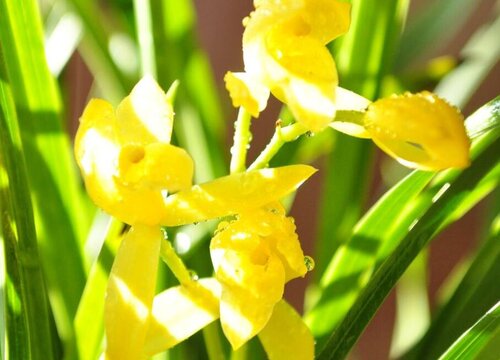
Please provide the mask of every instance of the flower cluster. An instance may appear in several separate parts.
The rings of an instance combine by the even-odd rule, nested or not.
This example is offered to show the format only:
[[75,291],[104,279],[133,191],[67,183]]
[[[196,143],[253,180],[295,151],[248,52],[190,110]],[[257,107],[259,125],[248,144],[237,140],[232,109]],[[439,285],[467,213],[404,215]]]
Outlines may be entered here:
[[[287,216],[279,200],[294,190],[316,171],[308,165],[294,165],[235,173],[203,184],[192,185],[194,162],[184,149],[170,144],[174,115],[170,98],[151,77],[144,77],[115,109],[106,101],[95,99],[90,101],[83,114],[75,142],[75,153],[88,193],[97,206],[131,226],[121,243],[110,274],[105,305],[106,359],[139,359],[148,357],[172,347],[219,318],[226,336],[235,350],[257,334],[270,359],[311,359],[314,355],[314,341],[309,330],[295,310],[282,299],[286,281],[306,275],[307,270],[293,220]],[[254,0],[255,10],[244,22],[243,49],[245,72],[226,74],[225,81],[234,105],[242,107],[255,118],[264,109],[271,93],[289,107],[299,126],[296,135],[308,131],[319,132],[329,126],[353,136],[371,138],[379,147],[407,166],[428,170],[467,166],[469,162],[469,143],[460,112],[430,92],[390,97],[373,102],[339,87],[335,63],[325,45],[348,30],[350,19],[350,4],[335,0]],[[216,276],[193,281],[178,273],[186,270],[163,235],[162,226],[177,226],[226,216],[219,225],[209,248]],[[158,260],[163,250],[172,262],[168,263],[181,284],[155,295]]]
[[[231,340],[235,335],[239,340],[232,345],[239,346],[262,329],[270,319],[275,304],[281,299],[284,282],[290,278],[289,268],[297,272],[293,277],[304,275],[303,255],[293,227],[278,204],[274,206],[276,213],[267,211],[267,205],[294,190],[316,170],[308,166],[298,165],[252,171],[223,177],[204,184],[192,185],[193,161],[183,149],[169,144],[173,122],[173,113],[169,98],[151,77],[144,77],[115,110],[108,102],[95,99],[90,101],[82,116],[75,142],[75,154],[88,192],[93,201],[105,211],[132,226],[120,244],[109,278],[105,306],[106,350],[106,359],[138,359],[147,357],[176,345],[223,314],[223,323],[230,324],[232,330],[226,332]],[[220,241],[223,231],[215,236],[213,249],[227,248],[216,277],[182,283],[155,296],[157,269],[163,238],[161,226],[174,226],[237,214],[242,218],[229,225],[228,230],[237,226],[245,235],[253,232],[252,226],[258,224],[262,232],[269,220],[274,226],[283,221],[286,238],[276,238],[268,244],[263,241],[252,253],[253,258],[244,261],[243,253],[230,255],[230,249],[235,250],[232,241]],[[277,268],[280,275],[267,277],[267,285],[280,289],[270,301],[262,301],[255,308],[255,314],[248,314],[241,306],[241,298],[232,295],[235,286],[246,287],[257,270],[251,260],[260,259],[266,269],[268,257]],[[278,319],[272,322],[293,322],[300,318],[287,304],[279,306]],[[240,270],[248,276],[228,282],[229,274]],[[273,331],[266,331],[270,351],[275,353]],[[312,344],[311,334],[302,330],[300,343]],[[245,330],[240,319],[246,319],[253,329],[250,333]],[[283,253],[288,249],[293,249],[293,255]],[[228,321],[227,309],[233,309]]]

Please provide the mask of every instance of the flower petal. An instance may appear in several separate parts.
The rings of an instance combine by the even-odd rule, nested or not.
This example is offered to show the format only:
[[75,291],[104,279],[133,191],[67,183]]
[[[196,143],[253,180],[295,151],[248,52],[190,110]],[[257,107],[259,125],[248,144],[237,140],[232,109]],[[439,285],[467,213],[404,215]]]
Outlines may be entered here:
[[115,360],[135,360],[143,358],[142,353],[150,320],[151,310],[156,284],[156,278],[161,239],[162,237],[160,227],[133,226],[123,239],[113,264],[108,283],[105,305],[106,355],[106,359]]
[[254,336],[265,326],[271,316],[274,304],[282,298],[284,289],[285,277],[285,272],[281,261],[277,256],[270,254],[262,264],[255,261],[254,254],[228,250],[225,254],[216,275],[222,286],[222,291],[220,307],[220,319],[224,333],[234,349],[237,349]]
[[144,347],[144,354],[151,356],[155,354],[166,350],[186,339],[219,317],[219,311],[220,285],[216,279],[212,278],[204,278],[197,281],[194,286],[178,286],[170,288],[155,296],[153,306],[153,312]]
[[119,121],[118,128],[118,132],[121,143],[134,143],[145,144],[155,142],[170,143],[173,121],[173,110],[167,96],[156,82],[151,76],[146,76],[139,81],[128,96],[120,103],[116,110],[116,115]]
[[314,339],[309,329],[305,324],[299,314],[287,303],[283,299],[274,306],[274,310],[272,315],[266,326],[262,329],[258,336],[270,360],[305,360],[314,358]]
[[242,72],[237,73],[229,72],[224,77],[227,90],[228,90],[234,107],[244,107],[253,117],[257,118],[260,112],[265,109],[269,95],[269,90],[255,78],[246,73]]
[[277,168],[271,168],[234,174],[216,179],[207,183],[193,186],[190,190],[181,191],[168,197],[165,201],[165,205],[161,215],[161,224],[165,226],[176,226],[236,214],[250,209],[254,209],[273,201],[277,200],[293,191],[317,170],[307,165],[291,165]]

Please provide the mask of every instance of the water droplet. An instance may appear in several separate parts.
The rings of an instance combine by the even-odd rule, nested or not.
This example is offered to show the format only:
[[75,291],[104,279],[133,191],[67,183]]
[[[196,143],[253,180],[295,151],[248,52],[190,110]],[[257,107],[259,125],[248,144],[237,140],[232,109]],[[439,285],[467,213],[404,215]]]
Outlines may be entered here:
[[309,272],[313,270],[315,266],[315,262],[313,258],[309,256],[305,256],[304,259],[304,263],[306,267]]
[[193,270],[188,270],[190,278],[192,279],[190,280],[196,281],[200,278],[199,277],[197,273]]

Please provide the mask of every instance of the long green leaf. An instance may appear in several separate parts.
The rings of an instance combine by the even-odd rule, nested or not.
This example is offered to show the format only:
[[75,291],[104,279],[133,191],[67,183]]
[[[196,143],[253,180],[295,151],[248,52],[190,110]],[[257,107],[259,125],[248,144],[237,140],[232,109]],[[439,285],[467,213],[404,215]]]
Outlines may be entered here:
[[[486,359],[485,354],[482,357],[478,356],[491,339],[498,335],[500,331],[500,302],[499,302],[490,310],[475,324],[456,341],[439,359],[442,360],[453,360]],[[496,347],[496,355],[493,351],[488,358],[494,359],[495,356],[498,356],[498,347]]]
[[408,66],[411,62],[420,58],[438,45],[449,39],[456,31],[460,29],[467,19],[467,15],[471,13],[475,6],[478,6],[481,1],[475,0],[438,0],[430,2],[428,6],[424,7],[419,14],[409,21],[408,27],[403,34],[402,40],[396,57],[398,69],[402,69]]
[[[474,160],[469,168],[459,173],[456,178],[447,182],[438,194],[433,196],[431,205],[428,209],[409,230],[398,246],[384,262],[379,267],[328,341],[320,356],[321,359],[333,359],[345,357],[378,308],[399,278],[417,255],[440,230],[454,218],[453,211],[464,203],[476,203],[485,196],[484,187],[492,189],[491,183],[498,184],[500,168],[498,157],[500,150],[500,131],[497,126],[487,134],[479,138],[475,143],[473,154]],[[500,121],[500,115],[497,111],[489,116],[495,118],[497,125]]]
[[462,107],[466,105],[468,100],[472,97],[477,89],[481,84],[488,73],[498,62],[500,51],[500,43],[497,36],[500,32],[500,18],[497,17],[494,21],[481,27],[471,38],[461,52],[464,61],[441,81],[436,88],[435,92],[457,106]]
[[80,45],[80,49],[85,60],[95,77],[95,79],[104,96],[112,103],[118,103],[132,86],[132,80],[122,72],[110,54],[109,48],[112,36],[111,22],[107,20],[97,1],[93,0],[70,0],[69,3],[74,9],[76,14],[80,17],[84,30],[83,40]]
[[497,278],[500,273],[500,217],[497,217],[490,235],[482,245],[462,280],[450,298],[437,314],[426,334],[416,347],[405,359],[437,358],[458,336],[480,318],[500,297],[500,285]]
[[30,192],[13,98],[8,84],[5,80],[5,72],[0,62],[0,226],[0,236],[3,248],[3,257],[0,261],[5,272],[2,285],[2,296],[0,300],[5,316],[1,325],[7,346],[4,350],[3,358],[20,359],[53,359],[58,335],[53,331],[46,287],[40,261]]
[[45,60],[42,29],[36,1],[32,0],[23,1],[22,5],[16,0],[0,0],[0,37],[3,56],[16,107],[25,156],[28,176],[33,199],[39,244],[51,297],[50,298],[58,328],[63,338],[72,338],[72,322],[85,281],[85,274],[80,247],[83,242],[89,222],[88,209],[83,206],[82,194],[71,155],[68,138],[63,130],[60,117],[61,106],[56,85],[49,71]]
[[[335,47],[336,60],[341,80],[341,86],[357,92],[370,99],[375,99],[380,95],[383,77],[392,69],[394,49],[397,45],[409,0],[385,0],[381,1],[359,0],[352,2],[352,24],[347,34],[341,37]],[[370,179],[373,146],[368,142],[355,139],[339,134],[334,145],[334,149],[327,159],[324,190],[321,199],[315,255],[316,265],[314,274],[318,278],[323,274],[328,262],[338,246],[347,240],[353,227],[361,215]]]

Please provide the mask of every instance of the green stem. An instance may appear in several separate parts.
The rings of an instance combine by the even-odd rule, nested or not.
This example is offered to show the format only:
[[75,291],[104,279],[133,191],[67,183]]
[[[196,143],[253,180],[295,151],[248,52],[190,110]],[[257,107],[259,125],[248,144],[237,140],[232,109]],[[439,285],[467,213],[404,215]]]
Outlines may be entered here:
[[267,166],[270,161],[276,154],[286,142],[290,142],[293,141],[308,131],[309,130],[301,124],[297,122],[282,128],[278,123],[275,132],[269,143],[266,147],[248,169],[249,170],[254,170],[263,168]]
[[246,168],[246,157],[249,144],[251,140],[252,135],[250,131],[251,115],[242,107],[240,107],[237,119],[235,123],[235,130],[233,140],[233,144],[231,151],[230,173],[243,172]]
[[166,239],[164,239],[161,244],[161,248],[160,253],[162,259],[167,265],[178,280],[181,285],[188,286],[192,286],[195,282],[186,266],[177,254],[172,246],[171,242]]
[[230,358],[230,360],[247,360],[248,356],[247,357],[248,351],[248,342],[247,342],[238,349],[236,350],[232,350]]
[[215,322],[208,325],[209,326],[204,327],[202,331],[206,346],[209,360],[224,360],[225,358],[224,353],[224,349],[222,348],[221,341],[220,331],[217,323]]
[[154,43],[153,39],[152,22],[150,3],[150,0],[134,0],[134,11],[136,23],[137,35],[137,39],[140,51],[141,74],[144,75],[148,74],[156,78],[157,76]]

